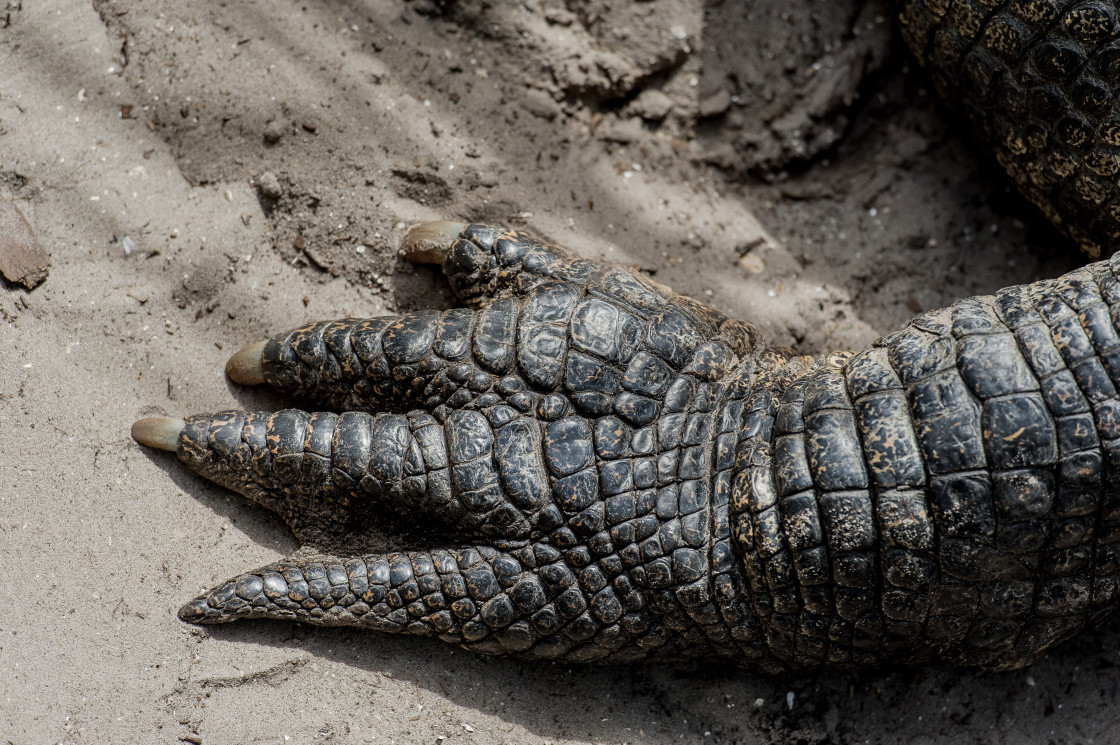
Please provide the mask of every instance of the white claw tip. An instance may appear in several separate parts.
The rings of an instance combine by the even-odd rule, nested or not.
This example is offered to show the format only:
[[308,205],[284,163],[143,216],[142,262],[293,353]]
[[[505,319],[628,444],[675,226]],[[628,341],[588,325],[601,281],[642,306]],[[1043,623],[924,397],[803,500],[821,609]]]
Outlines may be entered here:
[[262,363],[262,352],[266,342],[262,341],[244,347],[230,358],[226,366],[227,376],[233,381],[242,385],[258,385],[264,383]]
[[131,435],[135,441],[145,446],[172,452],[176,452],[180,434],[185,427],[185,422],[181,419],[165,417],[151,417],[136,421],[131,427]]
[[419,225],[411,230],[402,242],[401,248],[402,256],[407,260],[414,263],[442,264],[448,253],[451,245],[467,225],[450,221],[434,221]]

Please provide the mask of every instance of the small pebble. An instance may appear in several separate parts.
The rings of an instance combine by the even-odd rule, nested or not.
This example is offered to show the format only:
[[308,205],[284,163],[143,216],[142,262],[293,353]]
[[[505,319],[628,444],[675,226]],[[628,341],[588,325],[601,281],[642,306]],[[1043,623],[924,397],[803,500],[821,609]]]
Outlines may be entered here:
[[644,120],[651,121],[660,121],[665,119],[671,111],[674,105],[673,100],[667,95],[659,90],[647,89],[638,96],[632,106],[633,111]]
[[50,257],[39,243],[29,222],[13,202],[0,196],[0,272],[9,282],[21,284],[29,291],[46,279],[51,263]]
[[272,199],[277,199],[283,195],[283,189],[277,176],[271,172],[264,172],[258,179],[258,185],[261,192],[265,197]]
[[283,123],[277,120],[274,120],[266,124],[263,134],[263,139],[267,144],[274,145],[280,142],[285,133],[285,127]]
[[701,118],[713,118],[723,114],[731,107],[731,95],[725,90],[721,89],[699,103],[699,114]]

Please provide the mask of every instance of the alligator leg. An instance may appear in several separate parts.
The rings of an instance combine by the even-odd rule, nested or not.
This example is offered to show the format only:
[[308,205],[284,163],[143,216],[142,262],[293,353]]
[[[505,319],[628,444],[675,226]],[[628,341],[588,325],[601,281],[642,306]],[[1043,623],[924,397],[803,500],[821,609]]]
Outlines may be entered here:
[[794,666],[938,658],[997,667],[1017,666],[1115,610],[1120,569],[1116,547],[1120,539],[1120,338],[1120,262],[1114,258],[1048,281],[958,302],[947,309],[921,315],[907,327],[842,362],[819,365],[785,389],[768,422],[745,450],[751,454],[732,508],[757,611],[767,619],[768,646]]
[[[231,580],[183,608],[183,618],[204,624],[265,615],[440,636],[482,651],[583,661],[708,656],[772,670],[939,660],[996,667],[1021,665],[1115,609],[1120,569],[1114,547],[1120,540],[1120,259],[925,314],[864,352],[835,354],[816,363],[761,344],[754,329],[620,268],[588,261],[521,235],[483,226],[424,226],[404,243],[406,256],[441,263],[456,292],[476,310],[321,324],[247,347],[230,362],[233,376],[335,407],[339,412],[240,413],[138,422],[134,434],[145,444],[174,451],[189,468],[279,511],[302,539],[323,547],[382,522],[414,531],[419,550],[388,555],[375,552],[333,563],[288,561]],[[496,580],[467,581],[475,569]]]

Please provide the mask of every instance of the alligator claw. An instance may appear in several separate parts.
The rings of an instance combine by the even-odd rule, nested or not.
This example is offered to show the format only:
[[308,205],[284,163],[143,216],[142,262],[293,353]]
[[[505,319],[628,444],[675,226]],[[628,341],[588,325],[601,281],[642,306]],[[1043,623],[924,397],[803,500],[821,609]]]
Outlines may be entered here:
[[442,264],[449,252],[451,245],[465,227],[465,224],[449,221],[432,221],[413,228],[402,241],[401,254],[407,260],[413,263]]
[[165,417],[152,417],[136,421],[131,427],[131,435],[135,441],[147,447],[169,451],[176,452],[180,434],[184,428],[185,422],[181,419]]
[[231,357],[226,364],[226,374],[231,380],[241,385],[250,386],[260,385],[265,382],[262,366],[262,352],[266,344],[265,340],[245,346]]

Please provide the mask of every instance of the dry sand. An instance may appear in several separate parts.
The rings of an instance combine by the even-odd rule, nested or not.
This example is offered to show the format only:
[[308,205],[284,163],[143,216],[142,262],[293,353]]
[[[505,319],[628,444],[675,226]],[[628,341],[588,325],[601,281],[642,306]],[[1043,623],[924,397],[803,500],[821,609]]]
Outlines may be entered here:
[[169,455],[142,451],[127,435],[136,417],[280,403],[228,383],[220,372],[227,356],[244,343],[308,320],[445,305],[450,298],[436,273],[399,264],[394,249],[407,226],[433,218],[481,219],[521,225],[590,256],[639,265],[662,282],[760,324],[772,338],[811,353],[865,345],[924,308],[1067,270],[1082,260],[1021,201],[951,122],[895,40],[883,7],[854,0],[445,2],[172,2],[168,0],[5,0],[0,18],[0,189],[25,213],[54,262],[49,278],[34,291],[0,284],[0,743],[590,743],[1115,743],[1120,633],[1099,630],[1029,669],[1000,675],[948,669],[891,670],[773,679],[732,668],[647,665],[598,669],[480,658],[433,642],[261,621],[205,630],[177,621],[178,606],[218,580],[293,552],[295,541],[275,517],[185,472]]

